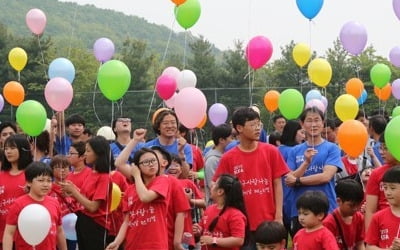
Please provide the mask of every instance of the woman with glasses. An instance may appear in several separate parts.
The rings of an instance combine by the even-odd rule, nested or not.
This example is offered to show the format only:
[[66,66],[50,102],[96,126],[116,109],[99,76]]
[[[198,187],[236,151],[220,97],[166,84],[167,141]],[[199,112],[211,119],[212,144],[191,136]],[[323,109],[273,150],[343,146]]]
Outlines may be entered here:
[[117,249],[125,241],[125,249],[168,249],[168,238],[166,217],[167,215],[167,202],[166,198],[169,191],[169,187],[167,177],[160,174],[160,164],[156,154],[153,150],[146,148],[142,148],[135,154],[132,165],[131,172],[134,182],[126,191],[123,200],[123,210],[125,214],[124,221],[114,242],[108,245],[106,249],[111,250]]

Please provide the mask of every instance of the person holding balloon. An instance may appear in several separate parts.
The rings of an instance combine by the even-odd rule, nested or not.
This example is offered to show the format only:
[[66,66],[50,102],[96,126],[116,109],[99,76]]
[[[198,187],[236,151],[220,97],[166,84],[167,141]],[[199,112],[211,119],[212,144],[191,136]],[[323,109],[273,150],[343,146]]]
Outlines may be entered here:
[[[61,211],[59,202],[55,198],[48,196],[51,190],[53,174],[52,169],[47,165],[41,162],[33,162],[25,169],[25,176],[28,193],[16,199],[10,208],[7,219],[3,237],[3,250],[12,250],[15,238],[15,249],[28,249],[45,250],[52,249],[67,250],[66,242],[63,229],[61,225]],[[28,217],[23,215],[24,210],[34,207],[39,210],[32,210]],[[36,224],[30,224],[31,220],[35,220]]]

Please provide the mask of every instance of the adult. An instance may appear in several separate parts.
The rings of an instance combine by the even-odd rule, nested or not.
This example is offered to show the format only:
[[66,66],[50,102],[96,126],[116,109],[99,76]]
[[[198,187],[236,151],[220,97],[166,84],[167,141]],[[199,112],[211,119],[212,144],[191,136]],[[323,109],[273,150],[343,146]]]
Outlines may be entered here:
[[85,122],[84,118],[80,115],[74,114],[70,116],[64,121],[64,113],[56,113],[56,114],[51,121],[51,127],[56,131],[55,144],[55,148],[58,154],[67,155],[69,149],[72,143],[79,141],[82,141],[82,137],[85,126]]
[[284,128],[286,124],[286,119],[281,115],[276,115],[272,118],[274,130],[275,131],[279,133],[282,134]]
[[[383,115],[375,115],[371,117],[370,116],[369,123],[368,132],[373,141],[372,142],[372,148],[377,158],[381,165],[383,164],[383,159],[379,149],[381,144],[379,141],[381,134],[383,134],[385,130],[387,123],[387,121]],[[373,166],[377,167],[376,165]]]
[[327,119],[325,123],[324,124],[324,128],[322,132],[322,137],[330,142],[337,144],[337,133],[338,129],[337,129],[335,121],[332,119]]
[[17,132],[17,128],[15,124],[15,123],[10,122],[6,121],[7,122],[2,122],[0,125],[0,148],[3,149],[5,140],[10,136],[16,134]]

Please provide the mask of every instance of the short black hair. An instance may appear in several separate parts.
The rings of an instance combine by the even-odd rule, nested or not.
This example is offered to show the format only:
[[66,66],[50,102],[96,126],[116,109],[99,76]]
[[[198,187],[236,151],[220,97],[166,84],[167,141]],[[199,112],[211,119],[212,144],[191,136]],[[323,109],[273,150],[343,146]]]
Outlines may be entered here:
[[172,159],[171,154],[165,149],[159,146],[155,145],[156,146],[151,146],[150,149],[154,150],[152,151],[157,151],[163,156],[164,160],[167,160],[168,164],[166,167],[167,168],[171,165]]
[[351,179],[345,179],[343,180],[339,180],[336,185],[335,188],[336,196],[342,200],[343,202],[348,201],[354,202],[356,203],[360,203],[363,201],[364,197],[364,192],[362,187],[358,181]]
[[[16,134],[8,137],[4,143],[4,147],[15,147],[17,148],[19,153],[18,164],[18,169],[20,170],[24,170],[32,161],[33,157],[30,149],[30,145],[26,136],[21,134]],[[8,161],[6,156],[4,156],[2,163],[1,170],[5,170],[7,171],[11,169],[11,163]]]
[[70,166],[70,164],[66,156],[62,155],[56,155],[51,159],[50,164],[51,169],[54,169],[55,167],[56,166],[60,166],[58,165],[65,166]]
[[166,110],[163,110],[157,114],[154,120],[154,122],[152,127],[154,132],[158,135],[160,135],[160,127],[161,123],[163,120],[165,116],[170,115],[174,116],[176,120],[176,124],[178,128],[179,126],[179,122],[178,118],[176,114],[173,110],[168,109],[164,109]]
[[72,147],[76,149],[78,153],[78,156],[83,156],[85,152],[86,148],[85,150],[86,143],[82,141],[78,141],[73,143],[72,143],[70,147]]
[[256,243],[267,244],[273,244],[282,242],[282,240],[285,240],[287,236],[287,232],[284,226],[280,223],[276,221],[265,221],[258,225],[258,226],[255,232],[255,239]]
[[235,129],[236,130],[237,125],[239,125],[244,126],[247,121],[260,120],[260,118],[259,114],[250,107],[238,107],[233,113],[232,118],[232,122],[233,126]]
[[281,133],[280,133],[276,131],[275,131],[271,133],[268,138],[268,143],[272,145],[279,146],[277,143],[278,142],[280,142],[281,137]]
[[301,209],[309,210],[315,215],[316,215],[323,213],[325,217],[326,216],[328,212],[329,208],[329,203],[328,199],[325,194],[321,191],[317,190],[309,190],[302,194],[298,199],[296,203],[296,207],[298,210]]
[[304,122],[306,117],[308,114],[309,113],[315,113],[319,114],[319,115],[323,122],[325,119],[324,114],[321,110],[314,106],[312,107],[306,108],[302,113],[300,116],[300,120],[303,122]]
[[383,133],[385,130],[387,123],[387,122],[384,116],[380,115],[375,115],[371,117],[370,116],[369,123],[369,127],[373,129],[377,134],[383,134]]
[[229,125],[225,123],[224,123],[212,128],[212,139],[215,145],[217,146],[219,143],[219,139],[225,139],[231,135],[232,133],[232,127]]
[[383,176],[382,181],[382,182],[387,183],[395,183],[400,184],[400,168],[398,165],[387,170]]
[[81,125],[85,126],[85,121],[83,117],[81,115],[77,114],[73,114],[71,115],[65,120],[65,124],[67,127],[72,124],[83,124]]
[[97,172],[102,173],[109,173],[111,169],[111,154],[109,142],[107,141],[105,137],[101,136],[95,136],[93,137],[87,141],[87,143],[91,148],[96,155],[96,159],[94,164],[94,168]]
[[297,131],[302,129],[302,127],[298,121],[293,120],[289,120],[284,127],[280,139],[281,144],[288,146],[294,146],[298,144],[296,141],[296,139]]
[[327,119],[324,124],[324,128],[328,128],[328,127],[332,129],[333,130],[335,130],[336,126],[335,120],[331,119]]
[[3,122],[1,122],[0,127],[0,132],[1,134],[2,130],[8,127],[12,128],[16,134],[17,132],[17,128],[15,123],[7,121]]
[[25,170],[25,178],[26,182],[32,182],[34,178],[35,178],[39,176],[48,176],[52,178],[53,178],[53,172],[50,166],[42,162],[34,161],[27,166]]
[[276,115],[272,117],[272,120],[274,124],[277,120],[282,118],[285,119],[286,122],[286,118],[282,115]]

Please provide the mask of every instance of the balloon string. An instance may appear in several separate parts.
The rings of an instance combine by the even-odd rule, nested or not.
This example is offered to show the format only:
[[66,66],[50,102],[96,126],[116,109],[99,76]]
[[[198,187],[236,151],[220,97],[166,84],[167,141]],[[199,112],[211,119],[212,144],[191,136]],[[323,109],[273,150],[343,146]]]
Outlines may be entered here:
[[312,21],[310,18],[309,23],[309,45],[312,52]]
[[[95,116],[96,117],[98,122],[101,127],[102,123],[96,111],[95,99],[96,97],[97,83],[98,85],[97,77],[94,85],[93,97],[92,100],[92,105]],[[100,61],[100,64],[99,69],[102,64]]]
[[170,31],[169,36],[167,42],[166,48],[165,48],[161,63],[162,66],[164,66],[164,64],[167,54],[169,47],[173,32],[173,30],[175,23],[175,19],[173,19],[173,20]]
[[21,83],[20,76],[20,71],[18,71],[17,74],[17,78],[19,83]]
[[76,3],[74,14],[73,21],[71,23],[71,32],[69,42],[68,54],[68,58],[69,58],[71,53],[72,47],[72,40],[74,33],[75,24],[76,20],[77,12],[78,5]]
[[[45,65],[44,54],[41,46],[40,37],[41,36],[37,35],[39,49],[41,56],[42,63],[43,67]],[[49,78],[47,74],[46,70],[44,70],[44,71],[45,78],[48,82]]]
[[188,32],[186,29],[185,33],[184,46],[183,61],[183,69],[187,68],[186,67],[186,59],[187,43],[187,38]]
[[146,120],[145,125],[146,128],[149,123],[150,121],[150,116],[151,110],[155,97],[155,95],[156,91],[154,89],[150,103],[150,105],[148,111]]

